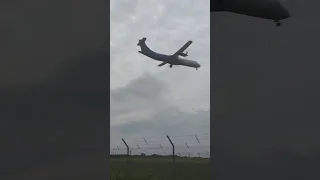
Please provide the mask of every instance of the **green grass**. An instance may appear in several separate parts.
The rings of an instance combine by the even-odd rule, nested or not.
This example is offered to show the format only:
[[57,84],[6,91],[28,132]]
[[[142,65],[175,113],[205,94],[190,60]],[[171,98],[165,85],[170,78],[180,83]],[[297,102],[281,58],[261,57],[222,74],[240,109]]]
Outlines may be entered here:
[[[144,157],[140,156],[126,157],[116,157],[112,156],[110,161],[111,175],[111,180],[116,180],[120,179],[127,180],[167,180],[172,179],[173,174],[172,173],[172,157]],[[193,159],[176,157],[175,176],[174,180],[210,180],[210,159],[195,158]]]

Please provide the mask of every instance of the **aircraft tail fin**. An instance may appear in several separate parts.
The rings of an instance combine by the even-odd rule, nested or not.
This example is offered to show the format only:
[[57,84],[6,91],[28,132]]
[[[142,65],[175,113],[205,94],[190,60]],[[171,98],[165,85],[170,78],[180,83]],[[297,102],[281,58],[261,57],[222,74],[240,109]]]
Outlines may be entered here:
[[150,52],[151,51],[150,48],[148,48],[145,42],[147,38],[144,37],[140,40],[139,41],[137,45],[138,47],[139,45],[141,49],[142,50],[138,52]]
[[145,37],[140,40],[139,41],[137,45],[140,46],[145,43],[146,39]]

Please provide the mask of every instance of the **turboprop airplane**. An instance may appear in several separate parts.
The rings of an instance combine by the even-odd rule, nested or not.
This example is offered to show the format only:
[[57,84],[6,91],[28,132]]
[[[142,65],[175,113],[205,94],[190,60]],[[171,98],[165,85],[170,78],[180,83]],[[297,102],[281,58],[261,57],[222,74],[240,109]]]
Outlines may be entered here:
[[175,53],[172,55],[170,55],[160,54],[153,51],[149,48],[147,46],[145,43],[146,39],[145,37],[140,40],[139,41],[137,45],[140,46],[141,50],[142,51],[137,51],[140,53],[148,57],[158,61],[162,61],[162,63],[158,65],[160,67],[166,64],[169,64],[171,69],[173,66],[174,65],[179,65],[191,67],[198,69],[200,66],[200,64],[198,62],[182,58],[178,57],[180,56],[184,57],[188,56],[188,55],[187,51],[185,54],[184,52],[192,43],[192,41],[189,41]]
[[290,14],[287,9],[283,7],[281,3],[277,0],[211,0],[210,5],[210,12],[219,12],[223,11],[250,16],[265,19],[272,20],[276,22],[276,26],[281,26],[281,24],[280,20],[282,20],[286,19],[290,17]]

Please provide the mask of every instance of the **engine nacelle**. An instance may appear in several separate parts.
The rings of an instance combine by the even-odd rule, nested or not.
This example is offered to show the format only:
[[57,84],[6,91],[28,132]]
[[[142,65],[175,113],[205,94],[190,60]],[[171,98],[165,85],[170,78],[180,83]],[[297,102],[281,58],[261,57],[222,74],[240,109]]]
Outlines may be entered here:
[[188,52],[184,53],[180,53],[179,55],[184,57],[188,56]]

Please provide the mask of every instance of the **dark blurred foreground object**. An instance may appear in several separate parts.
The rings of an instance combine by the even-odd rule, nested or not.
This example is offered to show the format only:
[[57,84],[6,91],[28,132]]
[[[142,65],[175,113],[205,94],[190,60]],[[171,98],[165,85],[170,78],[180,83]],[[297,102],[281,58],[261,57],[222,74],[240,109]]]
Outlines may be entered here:
[[232,0],[211,0],[210,3],[210,12],[219,12],[223,11],[235,13],[259,18],[271,20],[275,21],[277,26],[281,26],[281,24],[280,20],[282,20],[286,19],[290,17],[290,14],[286,8],[277,0],[253,0],[255,1],[249,0],[236,0],[238,1]]

